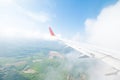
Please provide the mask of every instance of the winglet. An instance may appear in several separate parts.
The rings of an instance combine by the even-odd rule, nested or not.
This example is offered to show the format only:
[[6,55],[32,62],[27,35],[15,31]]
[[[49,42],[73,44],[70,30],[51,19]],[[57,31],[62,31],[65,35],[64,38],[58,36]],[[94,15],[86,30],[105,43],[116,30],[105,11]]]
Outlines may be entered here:
[[55,36],[54,32],[53,32],[51,27],[49,27],[49,31],[51,35],[51,36]]

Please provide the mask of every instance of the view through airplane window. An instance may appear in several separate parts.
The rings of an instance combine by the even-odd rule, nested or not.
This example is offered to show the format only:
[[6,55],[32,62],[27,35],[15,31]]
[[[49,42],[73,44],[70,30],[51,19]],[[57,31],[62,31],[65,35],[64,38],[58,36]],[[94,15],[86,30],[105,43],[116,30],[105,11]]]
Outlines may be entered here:
[[119,80],[120,78],[120,21],[120,0],[0,0],[0,80]]

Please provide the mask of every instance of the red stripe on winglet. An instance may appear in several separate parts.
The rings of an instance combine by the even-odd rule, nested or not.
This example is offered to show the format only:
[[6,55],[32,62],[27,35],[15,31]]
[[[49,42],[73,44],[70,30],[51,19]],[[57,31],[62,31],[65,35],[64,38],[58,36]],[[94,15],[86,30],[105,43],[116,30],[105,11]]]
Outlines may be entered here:
[[54,32],[52,30],[50,26],[49,28],[50,34],[53,36],[55,36]]

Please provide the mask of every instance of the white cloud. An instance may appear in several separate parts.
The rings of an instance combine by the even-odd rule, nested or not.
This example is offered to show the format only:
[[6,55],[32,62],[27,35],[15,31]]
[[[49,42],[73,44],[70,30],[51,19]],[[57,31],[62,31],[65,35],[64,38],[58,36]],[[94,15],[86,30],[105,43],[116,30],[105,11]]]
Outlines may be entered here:
[[16,8],[18,9],[16,10],[23,14],[29,17],[34,20],[42,23],[46,23],[50,21],[51,19],[50,15],[48,15],[50,14],[44,11],[41,11],[37,13],[33,12],[27,10],[15,3],[14,3]]
[[40,26],[35,23],[35,22],[24,16],[18,14],[14,14],[14,17],[13,14],[9,13],[10,14],[5,14],[0,16],[0,23],[1,21],[0,28],[0,38],[6,38],[15,39],[19,38],[17,39],[21,38],[24,39],[22,38],[27,39],[25,38],[30,39],[49,39],[49,34],[47,33],[47,29],[44,27],[46,26],[41,24]]
[[38,14],[33,13],[29,12],[23,12],[26,13],[27,16],[29,16],[35,20],[36,20],[42,23],[46,23],[46,22],[50,21],[50,17],[47,13],[43,12],[41,12]]
[[86,41],[84,39],[85,37],[79,32],[76,33],[76,35],[75,33],[73,37],[71,37],[71,41],[74,42],[76,42],[74,43],[80,45],[80,44]]
[[0,6],[7,6],[13,3],[15,1],[11,0],[0,0]]
[[13,38],[14,39],[19,38],[17,39],[21,38],[24,39],[22,38],[27,39],[49,39],[49,35],[44,33],[42,35],[41,33],[43,32],[36,30],[27,29],[21,28],[17,28],[9,27],[11,28],[7,27],[9,28],[2,28],[0,31],[0,37],[5,38]]
[[85,23],[86,27],[86,29],[88,41],[96,45],[97,45],[108,48],[118,51],[120,51],[120,1],[119,1],[114,5],[109,6],[105,8],[101,11],[101,12],[97,17],[96,19],[87,19]]
[[[4,3],[4,5],[5,6],[5,5],[8,6],[6,7],[1,7],[0,8],[1,9],[0,14],[0,38],[10,38],[8,39],[12,38],[11,39],[19,38],[23,38],[38,39],[50,39],[50,38],[47,27],[49,25],[45,22],[47,22],[51,19],[50,18],[49,14],[44,12],[45,11],[42,11],[39,13],[30,12],[24,9],[15,3],[15,1],[11,0],[10,1],[6,0],[5,1],[3,0],[0,1],[1,2],[0,5]],[[6,5],[6,4],[9,4],[7,3],[11,4],[13,5]],[[39,21],[39,25],[38,23]]]

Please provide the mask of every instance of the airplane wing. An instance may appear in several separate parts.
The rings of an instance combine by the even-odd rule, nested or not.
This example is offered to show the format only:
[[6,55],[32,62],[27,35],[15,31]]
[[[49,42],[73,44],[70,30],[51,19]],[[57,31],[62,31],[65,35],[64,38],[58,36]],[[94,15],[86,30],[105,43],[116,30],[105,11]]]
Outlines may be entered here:
[[49,28],[49,29],[51,36],[55,37],[56,39],[61,41],[67,45],[68,46],[80,52],[81,53],[82,53],[90,57],[95,57],[93,58],[99,59],[110,65],[110,66],[116,70],[116,72],[119,72],[120,70],[120,59],[117,58],[112,56],[113,55],[108,55],[108,52],[94,48],[95,47],[86,46],[82,45],[80,46],[71,41],[70,41],[57,37],[54,33],[50,27]]

